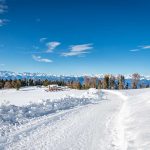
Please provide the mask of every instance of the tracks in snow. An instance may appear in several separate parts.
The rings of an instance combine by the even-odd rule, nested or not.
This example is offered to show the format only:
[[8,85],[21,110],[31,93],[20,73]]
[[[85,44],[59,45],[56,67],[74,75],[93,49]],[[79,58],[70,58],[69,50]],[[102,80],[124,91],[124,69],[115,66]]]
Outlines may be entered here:
[[127,96],[118,91],[103,90],[104,92],[114,94],[121,98],[123,101],[123,103],[121,107],[120,111],[116,116],[115,118],[116,120],[114,127],[114,129],[112,131],[113,139],[113,143],[115,147],[116,150],[127,150],[127,142],[125,134],[125,124],[124,126],[126,116],[128,113],[126,104],[126,100],[129,98]]
[[5,147],[6,149],[11,150],[15,149],[16,150],[22,149],[35,150],[33,149],[39,150],[43,149],[60,150],[72,149],[73,150],[93,150],[97,149],[104,150],[126,150],[126,142],[125,138],[124,127],[122,118],[124,117],[125,109],[125,102],[121,101],[120,98],[125,101],[126,97],[119,92],[111,91],[102,91],[106,94],[107,100],[102,101],[97,104],[91,104],[84,106],[76,108],[70,110],[62,111],[56,114],[43,117],[37,120],[34,120],[28,124],[20,128],[9,136],[9,141]]

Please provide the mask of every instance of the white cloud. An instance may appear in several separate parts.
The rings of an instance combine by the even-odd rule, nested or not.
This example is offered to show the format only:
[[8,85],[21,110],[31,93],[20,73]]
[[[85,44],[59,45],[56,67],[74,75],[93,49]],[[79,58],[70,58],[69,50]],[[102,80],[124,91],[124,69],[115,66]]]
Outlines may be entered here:
[[145,45],[147,46],[142,46],[142,49],[150,49],[150,45]]
[[45,58],[40,57],[42,56],[38,56],[32,55],[32,57],[35,61],[48,63],[54,62],[52,60]]
[[132,49],[128,51],[132,52],[136,52],[141,50],[139,49]]
[[48,39],[46,38],[40,38],[40,41],[41,43],[45,41],[46,40]]
[[0,19],[0,27],[6,24],[8,21],[7,19]]
[[46,45],[48,48],[46,52],[48,53],[53,52],[54,49],[62,43],[55,41],[51,42],[46,43]]
[[93,47],[92,44],[83,44],[81,45],[76,45],[70,46],[69,50],[70,48],[70,51],[68,52],[62,53],[62,56],[79,56],[83,54],[89,53],[88,49],[89,50],[94,48]]

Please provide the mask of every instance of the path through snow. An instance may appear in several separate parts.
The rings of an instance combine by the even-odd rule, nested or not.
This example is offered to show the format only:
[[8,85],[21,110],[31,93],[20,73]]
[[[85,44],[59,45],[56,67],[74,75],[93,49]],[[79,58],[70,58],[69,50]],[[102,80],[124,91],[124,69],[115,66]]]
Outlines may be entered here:
[[126,148],[125,145],[124,130],[122,122],[120,122],[122,117],[122,113],[119,115],[120,111],[124,111],[123,104],[122,96],[115,93],[109,93],[105,90],[105,98],[97,103],[76,107],[72,109],[68,110],[63,110],[58,113],[52,115],[50,114],[46,116],[41,117],[27,124],[21,126],[17,131],[13,132],[9,135],[9,140],[4,147],[5,149],[10,150],[39,150],[43,149],[49,150],[47,149],[54,150],[113,150],[123,150]]

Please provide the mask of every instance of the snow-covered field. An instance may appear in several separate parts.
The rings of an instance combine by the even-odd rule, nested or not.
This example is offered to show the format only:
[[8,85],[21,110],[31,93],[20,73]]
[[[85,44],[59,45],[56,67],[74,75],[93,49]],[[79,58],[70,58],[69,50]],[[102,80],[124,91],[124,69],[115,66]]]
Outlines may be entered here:
[[14,89],[0,90],[0,104],[5,103],[9,103],[13,105],[20,106],[26,105],[32,103],[39,103],[43,101],[44,100],[50,99],[51,101],[61,99],[67,96],[67,95],[70,96],[80,97],[81,94],[85,92],[84,90],[78,91],[80,90],[75,90],[67,89],[63,91],[55,92],[46,92],[46,91],[48,88],[41,87],[43,88],[32,87],[29,87],[25,88],[21,88],[20,90],[16,91],[16,89]]
[[116,90],[98,90],[94,89],[86,90],[73,90],[69,89],[65,91],[53,92],[46,92],[44,88],[29,87],[31,88],[24,88],[18,91],[12,89],[8,90],[0,90],[0,149],[13,150],[69,150],[118,150],[150,150],[150,89],[130,90],[114,91]]

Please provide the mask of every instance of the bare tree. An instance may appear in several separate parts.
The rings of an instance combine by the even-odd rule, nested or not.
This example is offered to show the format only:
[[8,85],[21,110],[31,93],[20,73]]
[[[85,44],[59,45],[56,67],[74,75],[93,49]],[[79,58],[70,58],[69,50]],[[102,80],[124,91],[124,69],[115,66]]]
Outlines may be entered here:
[[110,77],[110,87],[111,89],[115,89],[115,78],[112,74]]
[[133,74],[132,75],[132,88],[135,89],[137,88],[139,80],[140,80],[140,74],[136,73],[135,73]]
[[6,81],[8,82],[5,82],[4,87],[4,88],[8,89],[6,88],[12,88],[13,87],[10,81]]
[[103,84],[103,88],[105,89],[109,89],[109,75],[105,75],[104,77]]
[[97,82],[97,78],[96,77],[92,77],[91,79],[90,77],[90,87],[92,88],[96,88]]
[[84,78],[84,88],[86,89],[90,88],[90,78],[86,76]]
[[103,84],[101,80],[98,80],[98,89],[102,89],[104,87],[102,86]]
[[117,88],[121,89],[124,89],[125,81],[125,77],[123,75],[119,75],[118,77],[118,81],[119,87]]

